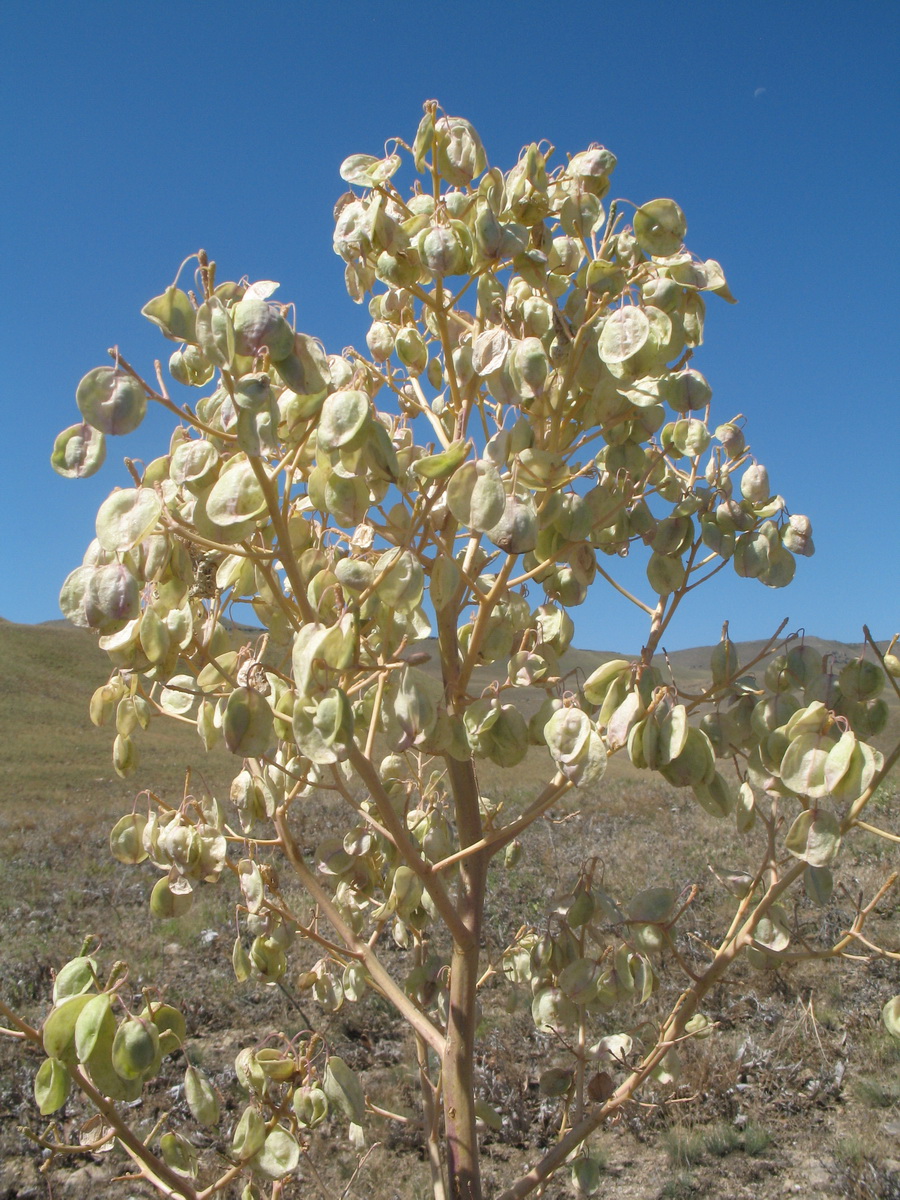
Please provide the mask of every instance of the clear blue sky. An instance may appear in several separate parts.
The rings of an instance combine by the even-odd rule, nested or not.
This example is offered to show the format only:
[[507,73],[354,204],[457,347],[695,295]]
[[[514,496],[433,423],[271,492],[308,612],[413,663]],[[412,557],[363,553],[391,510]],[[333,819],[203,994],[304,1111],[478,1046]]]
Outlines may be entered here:
[[[341,263],[331,251],[332,205],[344,189],[337,167],[352,152],[378,153],[391,134],[411,138],[427,97],[474,122],[494,163],[508,169],[524,143],[545,138],[571,154],[598,140],[619,156],[612,192],[637,201],[671,195],[687,213],[691,250],[722,261],[739,306],[711,303],[706,342],[694,362],[713,385],[716,418],[746,413],[752,447],[793,510],[811,516],[818,555],[799,561],[795,584],[777,593],[733,576],[697,592],[666,637],[670,649],[714,641],[726,616],[737,639],[765,636],[785,616],[819,636],[858,641],[863,620],[882,638],[900,628],[898,532],[898,269],[900,5],[893,0],[840,4],[832,0],[699,0],[632,5],[572,0],[565,5],[459,0],[451,5],[379,1],[237,3],[158,0],[151,4],[6,0],[0,11],[0,132],[5,167],[0,216],[6,302],[0,328],[2,361],[4,568],[0,576],[0,616],[24,623],[55,619],[59,585],[91,539],[96,506],[115,485],[127,483],[121,456],[153,457],[167,446],[168,423],[151,419],[133,439],[111,439],[105,468],[90,481],[61,481],[48,468],[53,436],[76,419],[74,385],[115,344],[142,370],[170,351],[138,310],[170,282],[181,259],[202,246],[220,263],[220,278],[269,278],[281,281],[280,298],[297,300],[298,327],[321,338],[331,352],[364,340],[365,316],[344,294]],[[579,646],[631,650],[640,645],[643,627],[624,602],[604,594],[575,612]]]

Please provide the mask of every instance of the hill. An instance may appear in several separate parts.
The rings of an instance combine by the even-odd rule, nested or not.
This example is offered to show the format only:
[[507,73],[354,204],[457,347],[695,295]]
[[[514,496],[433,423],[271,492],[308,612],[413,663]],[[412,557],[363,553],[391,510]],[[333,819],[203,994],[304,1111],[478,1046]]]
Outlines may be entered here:
[[[233,759],[220,749],[205,757],[191,726],[157,721],[150,737],[138,741],[152,747],[152,779],[141,770],[126,782],[115,777],[110,762],[111,729],[95,729],[88,717],[88,701],[93,690],[108,678],[108,662],[92,633],[59,620],[30,626],[0,619],[0,727],[5,735],[0,740],[0,801],[34,802],[100,789],[130,796],[143,785],[166,789],[170,794],[183,786],[185,764],[191,762],[210,776],[210,784],[226,789],[233,772]],[[711,645],[673,652],[655,662],[669,670],[681,687],[691,689],[708,676]],[[562,658],[562,671],[576,684],[604,662],[622,652],[572,649]],[[862,647],[810,637],[805,640],[840,665],[859,654]],[[532,714],[544,694],[525,690],[516,699],[525,715]],[[751,660],[765,646],[763,642],[737,643],[742,663]],[[479,668],[473,681],[476,688],[486,688],[496,676],[493,667]],[[431,655],[426,670],[438,670],[436,641],[428,640],[418,648]],[[235,635],[241,641],[252,629],[236,626]]]

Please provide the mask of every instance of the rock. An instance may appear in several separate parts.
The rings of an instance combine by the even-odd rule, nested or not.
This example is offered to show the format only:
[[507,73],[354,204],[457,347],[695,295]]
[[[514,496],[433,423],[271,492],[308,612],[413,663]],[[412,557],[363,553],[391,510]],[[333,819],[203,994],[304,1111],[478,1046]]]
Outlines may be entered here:
[[109,1180],[109,1175],[103,1168],[95,1164],[87,1164],[68,1173],[62,1185],[63,1194],[73,1200],[87,1199],[96,1194],[98,1189]]

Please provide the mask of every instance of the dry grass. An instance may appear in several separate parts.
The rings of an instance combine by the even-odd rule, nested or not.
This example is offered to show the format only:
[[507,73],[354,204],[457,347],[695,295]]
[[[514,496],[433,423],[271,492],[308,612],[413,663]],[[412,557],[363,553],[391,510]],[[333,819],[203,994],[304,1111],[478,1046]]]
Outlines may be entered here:
[[[307,998],[294,995],[291,981],[311,951],[295,956],[285,990],[234,985],[230,962],[234,898],[225,886],[203,886],[196,906],[182,922],[154,923],[145,907],[155,869],[119,867],[108,855],[107,833],[141,786],[180,796],[184,761],[203,757],[192,731],[162,726],[142,738],[152,748],[136,781],[118,781],[109,765],[110,731],[94,729],[87,720],[87,695],[106,675],[90,636],[59,626],[24,628],[1,623],[0,662],[7,676],[23,680],[21,703],[2,698],[5,737],[0,748],[0,836],[7,851],[0,879],[0,919],[7,934],[0,949],[3,995],[37,1019],[46,1006],[52,971],[78,950],[85,931],[104,931],[104,959],[127,958],[135,987],[159,979],[187,1012],[193,1052],[225,1091],[233,1090],[233,1055],[271,1027],[293,1034],[315,1015],[334,1049],[360,1071],[372,1096],[389,1106],[414,1108],[416,1101],[407,1037],[383,1002],[371,998],[320,1021]],[[750,1186],[757,1200],[781,1194],[781,1178],[812,1156],[826,1163],[836,1186],[863,1200],[895,1200],[900,1194],[891,1166],[900,1114],[900,1049],[879,1022],[880,1005],[898,989],[895,968],[877,963],[755,971],[744,963],[710,998],[707,1014],[718,1025],[715,1037],[687,1046],[678,1088],[645,1098],[591,1146],[609,1165],[604,1177],[624,1200],[696,1195],[731,1199]],[[710,820],[690,796],[616,765],[593,796],[566,802],[527,835],[526,853],[516,871],[492,870],[486,955],[494,959],[521,924],[540,923],[551,897],[567,888],[585,860],[595,858],[606,888],[626,901],[641,886],[700,887],[678,943],[684,957],[701,959],[728,912],[730,898],[708,869],[710,863],[740,869],[762,848],[761,833],[750,848],[729,823]],[[537,1078],[557,1051],[551,1039],[536,1033],[527,1011],[509,1006],[507,989],[492,979],[483,990],[478,1073],[484,1096],[506,1113],[503,1128],[483,1139],[488,1188],[498,1188],[553,1139],[555,1108],[538,1093]],[[427,1174],[416,1129],[385,1122],[374,1131],[379,1144],[347,1197],[427,1197]],[[13,1046],[0,1042],[0,1155],[0,1196],[10,1174],[30,1179],[39,1162],[15,1126],[37,1120],[29,1095],[33,1058],[24,1065]],[[897,861],[896,848],[867,833],[853,841],[841,860],[840,888],[825,911],[801,902],[796,915],[814,931],[846,928],[857,892],[871,893]],[[481,786],[513,813],[526,801],[546,760],[535,750],[515,772],[484,768]],[[325,1132],[317,1160],[336,1196],[348,1185],[353,1162],[337,1125]],[[305,806],[304,848],[333,832],[341,815],[332,800]],[[900,903],[896,892],[888,895],[871,922],[879,941],[900,946]],[[150,1108],[167,1107],[184,1120],[181,1102],[168,1093],[182,1068],[175,1062],[150,1095]],[[650,1015],[675,998],[683,979],[665,958]],[[212,790],[225,794],[234,764],[222,754],[203,763]],[[896,811],[896,792],[884,793],[879,821]],[[92,1196],[120,1194],[95,1184]],[[74,1165],[69,1161],[55,1180],[60,1185]],[[547,1198],[568,1195],[563,1181]]]

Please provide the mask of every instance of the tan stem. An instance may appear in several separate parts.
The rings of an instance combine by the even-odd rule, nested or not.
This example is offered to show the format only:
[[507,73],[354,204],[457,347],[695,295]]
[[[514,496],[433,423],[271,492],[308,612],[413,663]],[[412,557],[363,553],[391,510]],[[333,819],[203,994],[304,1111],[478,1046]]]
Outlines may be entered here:
[[342,917],[335,904],[307,864],[288,826],[286,812],[281,808],[276,811],[274,822],[285,854],[304,888],[320,908],[343,942],[349,953],[363,964],[375,990],[391,1003],[410,1026],[439,1056],[444,1052],[444,1038],[439,1031],[390,976],[372,948],[358,937]]

